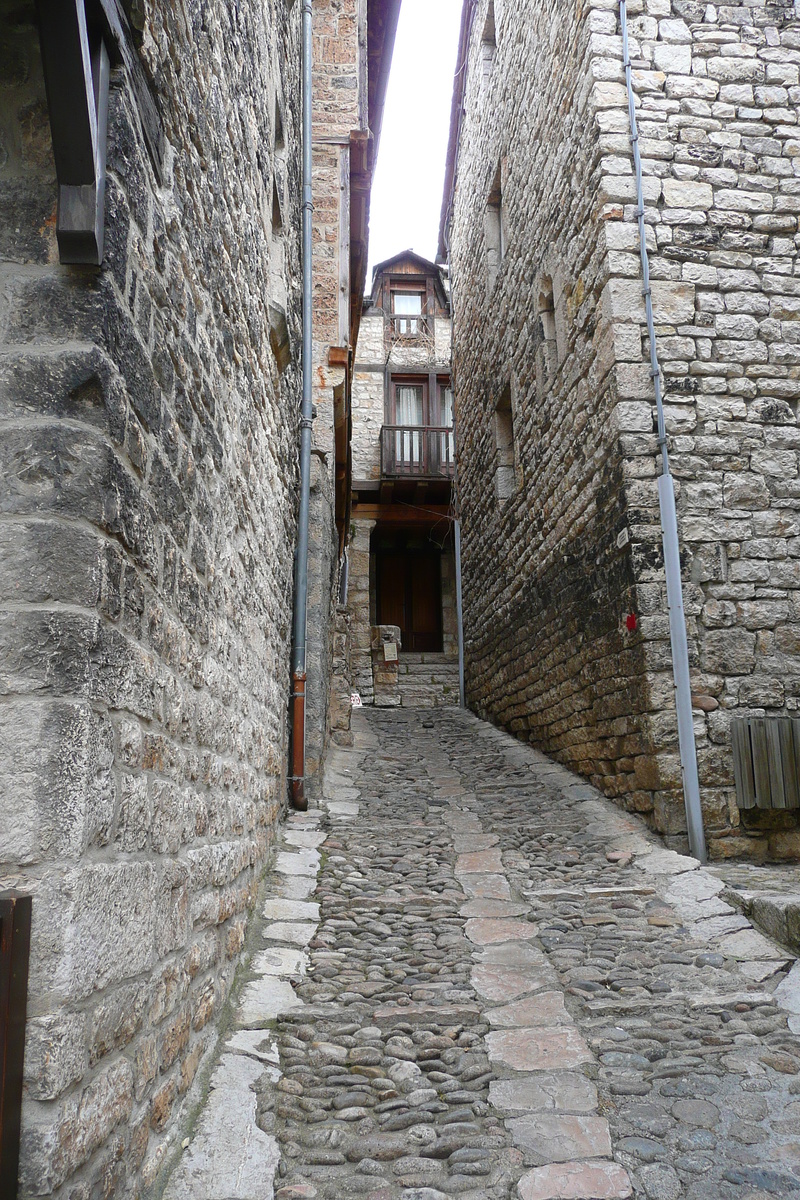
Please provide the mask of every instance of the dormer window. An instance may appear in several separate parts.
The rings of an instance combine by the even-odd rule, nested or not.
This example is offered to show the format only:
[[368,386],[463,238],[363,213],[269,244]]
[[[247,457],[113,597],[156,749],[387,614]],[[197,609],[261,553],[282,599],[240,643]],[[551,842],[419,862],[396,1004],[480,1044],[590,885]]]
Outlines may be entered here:
[[392,315],[395,334],[405,337],[412,337],[419,336],[422,331],[422,318],[425,301],[425,292],[406,289],[393,289],[391,294],[392,302]]

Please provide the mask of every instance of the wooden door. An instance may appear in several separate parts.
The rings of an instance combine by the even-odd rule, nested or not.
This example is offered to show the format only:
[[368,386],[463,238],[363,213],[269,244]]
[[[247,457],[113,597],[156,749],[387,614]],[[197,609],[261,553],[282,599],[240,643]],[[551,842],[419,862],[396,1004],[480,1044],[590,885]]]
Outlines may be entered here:
[[432,554],[411,555],[411,649],[415,651],[440,651],[442,647],[440,579],[440,556]]
[[404,646],[406,645],[407,627],[406,613],[407,573],[407,555],[403,552],[380,555],[378,559],[378,580],[377,607],[378,623],[382,625],[394,625],[400,627]]
[[407,651],[418,652],[425,651],[434,652],[442,650],[441,577],[440,553],[434,552],[417,552],[400,549],[379,554],[377,568],[377,607],[378,623],[400,626],[403,648]]

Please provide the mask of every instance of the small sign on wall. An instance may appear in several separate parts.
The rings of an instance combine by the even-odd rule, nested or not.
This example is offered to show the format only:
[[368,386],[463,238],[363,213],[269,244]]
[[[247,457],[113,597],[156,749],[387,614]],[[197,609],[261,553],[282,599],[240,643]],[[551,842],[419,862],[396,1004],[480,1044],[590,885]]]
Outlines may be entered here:
[[387,642],[383,644],[384,658],[385,662],[398,662],[398,645],[394,642]]

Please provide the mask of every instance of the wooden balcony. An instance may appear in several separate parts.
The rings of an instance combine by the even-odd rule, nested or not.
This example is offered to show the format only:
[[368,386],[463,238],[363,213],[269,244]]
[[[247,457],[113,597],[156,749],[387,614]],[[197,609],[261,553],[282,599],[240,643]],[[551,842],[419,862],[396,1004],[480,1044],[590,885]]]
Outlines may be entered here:
[[381,431],[381,478],[388,480],[451,480],[454,475],[454,430],[450,427],[384,426]]
[[389,314],[386,318],[387,339],[389,342],[404,341],[414,342],[419,339],[433,336],[434,328],[433,319],[425,314]]

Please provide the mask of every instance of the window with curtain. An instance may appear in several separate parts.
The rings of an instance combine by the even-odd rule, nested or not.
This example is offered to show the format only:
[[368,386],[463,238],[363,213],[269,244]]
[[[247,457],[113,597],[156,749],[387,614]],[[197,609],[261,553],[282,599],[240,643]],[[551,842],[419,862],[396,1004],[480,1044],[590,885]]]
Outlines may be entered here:
[[392,310],[395,317],[395,328],[397,333],[407,336],[415,336],[420,333],[421,325],[419,318],[422,314],[424,297],[422,293],[402,291],[393,291],[392,296]]
[[413,427],[402,431],[398,430],[395,435],[396,445],[396,459],[398,463],[419,463],[421,459],[421,436],[420,428],[424,423],[423,411],[424,401],[424,390],[421,385],[397,384],[395,394],[395,425]]
[[[448,385],[441,388],[440,399],[441,426],[453,428],[454,424],[454,401],[452,388]],[[441,444],[440,448],[441,460],[443,464],[452,464],[454,460],[454,433],[440,434]]]

